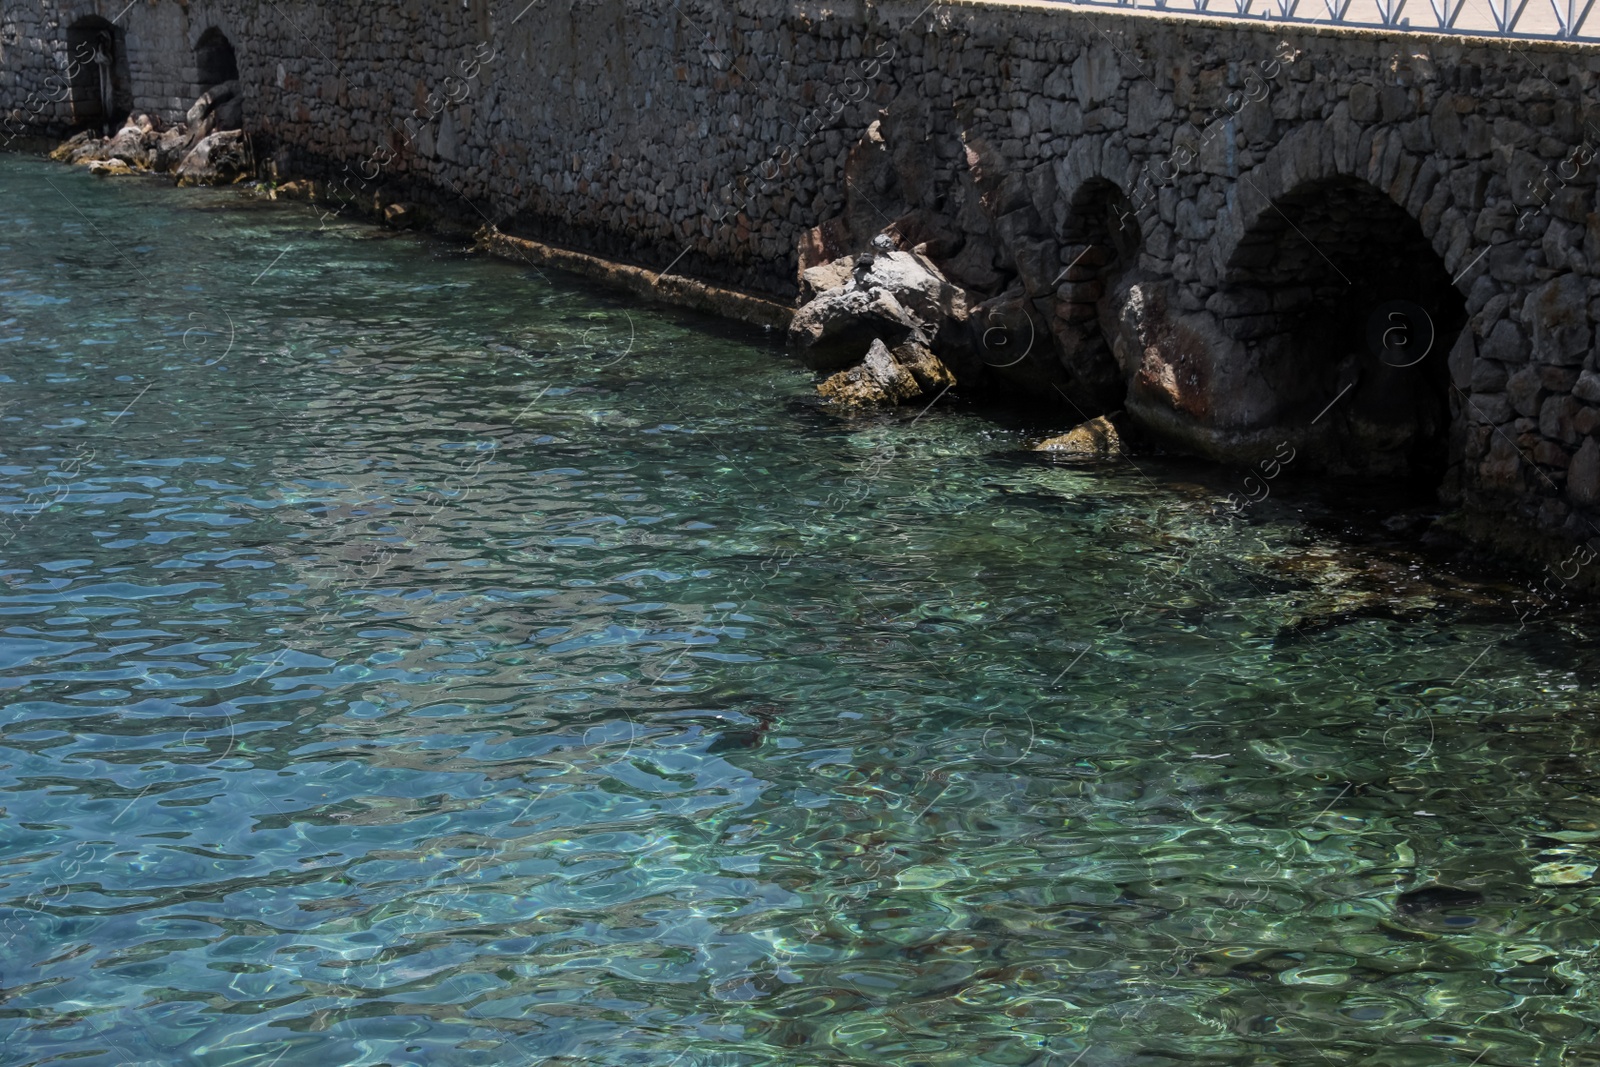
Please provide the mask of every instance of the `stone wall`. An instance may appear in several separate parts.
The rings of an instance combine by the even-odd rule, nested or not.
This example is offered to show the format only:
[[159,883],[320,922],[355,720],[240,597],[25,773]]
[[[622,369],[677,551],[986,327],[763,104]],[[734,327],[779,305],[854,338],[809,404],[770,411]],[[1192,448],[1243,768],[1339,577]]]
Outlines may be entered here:
[[[355,194],[411,198],[530,237],[791,301],[799,268],[859,249],[885,228],[926,253],[974,298],[984,345],[1009,344],[990,377],[1085,412],[1120,405],[1165,439],[1225,460],[1253,463],[1292,448],[1302,466],[1377,477],[1429,469],[1482,533],[1557,552],[1600,531],[1600,372],[1594,358],[1600,279],[1595,173],[1600,167],[1600,53],[1586,47],[1130,16],[1044,5],[750,1],[730,6],[695,0],[378,0],[349,4],[228,0],[7,1],[0,19],[0,103],[17,131],[62,132],[72,116],[46,82],[66,65],[65,29],[86,15],[117,20],[124,33],[128,105],[175,121],[198,91],[194,44],[217,27],[236,47],[247,131],[281,176],[320,175]],[[1436,347],[1413,368],[1372,353],[1362,334],[1394,302],[1407,308],[1401,324]]]

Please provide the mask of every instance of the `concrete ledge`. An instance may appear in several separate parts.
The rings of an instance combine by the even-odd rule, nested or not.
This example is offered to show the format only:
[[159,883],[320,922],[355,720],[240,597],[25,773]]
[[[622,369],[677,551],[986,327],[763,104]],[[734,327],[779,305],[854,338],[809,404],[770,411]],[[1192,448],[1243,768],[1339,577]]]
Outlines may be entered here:
[[644,269],[506,234],[492,227],[485,227],[476,234],[477,246],[500,257],[541,266],[555,267],[609,285],[645,299],[705,312],[756,325],[786,330],[795,309],[767,299],[669,274],[663,275]]

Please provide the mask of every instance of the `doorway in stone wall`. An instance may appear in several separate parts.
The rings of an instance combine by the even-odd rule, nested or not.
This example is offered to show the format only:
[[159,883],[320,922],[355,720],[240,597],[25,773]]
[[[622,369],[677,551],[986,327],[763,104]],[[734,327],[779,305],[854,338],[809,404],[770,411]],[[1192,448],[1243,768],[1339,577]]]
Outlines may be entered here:
[[235,51],[231,43],[219,28],[210,27],[200,36],[195,49],[197,76],[197,96],[220,84],[237,80],[239,75]]
[[86,16],[71,24],[66,31],[66,43],[69,62],[72,123],[75,128],[113,133],[130,111],[132,102],[124,33],[120,27],[99,16]]

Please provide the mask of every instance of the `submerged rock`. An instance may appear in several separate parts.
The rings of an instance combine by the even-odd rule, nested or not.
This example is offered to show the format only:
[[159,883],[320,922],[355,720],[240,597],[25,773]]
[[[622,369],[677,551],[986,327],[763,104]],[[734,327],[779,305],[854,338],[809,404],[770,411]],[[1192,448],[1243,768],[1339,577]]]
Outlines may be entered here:
[[1597,872],[1597,866],[1591,863],[1567,861],[1541,863],[1532,869],[1532,880],[1535,885],[1552,886],[1580,884],[1592,880]]
[[881,340],[875,338],[870,344],[866,357],[860,365],[833,375],[818,386],[818,393],[825,401],[847,407],[866,407],[892,405],[920,395],[921,389],[912,373],[898,362]]
[[1097,458],[1112,458],[1125,454],[1123,440],[1110,416],[1101,416],[1082,423],[1065,433],[1045,439],[1035,446],[1036,451],[1060,453]]
[[923,392],[936,392],[953,387],[956,383],[956,376],[929,348],[915,337],[893,349],[892,354],[896,361],[910,372]]
[[1486,901],[1484,895],[1477,891],[1442,885],[1429,885],[1404,892],[1397,898],[1396,907],[1401,913],[1412,915],[1441,910],[1480,906]]
[[420,211],[416,205],[406,202],[396,202],[386,206],[383,213],[383,220],[386,225],[392,228],[402,229],[414,227],[420,224]]

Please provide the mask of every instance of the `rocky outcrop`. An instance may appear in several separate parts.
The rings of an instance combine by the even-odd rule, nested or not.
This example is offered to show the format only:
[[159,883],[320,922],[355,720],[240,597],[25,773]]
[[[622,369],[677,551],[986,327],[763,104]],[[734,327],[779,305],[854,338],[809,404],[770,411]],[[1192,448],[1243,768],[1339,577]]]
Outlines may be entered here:
[[[95,173],[127,173],[155,170],[164,137],[171,143],[172,137],[186,137],[183,127],[165,130],[158,121],[142,113],[133,116],[110,137],[100,137],[89,131],[80,132],[49,153],[52,159],[73,164],[90,165]],[[120,166],[108,166],[114,162]]]
[[189,110],[186,121],[169,127],[146,113],[133,114],[111,137],[100,137],[87,130],[74,135],[50,153],[51,159],[87,166],[97,175],[123,175],[141,172],[173,173],[181,186],[225,184],[240,180],[253,169],[247,140],[241,130],[242,115],[238,82],[232,80],[210,88]]
[[788,343],[812,369],[827,371],[849,365],[863,358],[874,340],[898,344],[918,328],[918,324],[892,294],[846,285],[823,293],[799,310],[789,326]]
[[825,399],[857,406],[870,403],[894,404],[921,395],[925,388],[947,388],[956,382],[948,364],[961,361],[971,353],[969,294],[944,279],[930,261],[916,252],[880,251],[845,258],[807,270],[809,285],[831,285],[798,310],[788,330],[789,343],[814,369],[831,370],[860,362],[858,366],[828,379],[818,390]]
[[200,141],[181,161],[176,172],[178,184],[183,186],[226,184],[243,179],[249,173],[249,153],[244,134],[238,130],[223,130],[209,135]]

